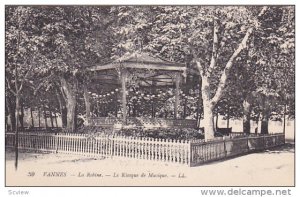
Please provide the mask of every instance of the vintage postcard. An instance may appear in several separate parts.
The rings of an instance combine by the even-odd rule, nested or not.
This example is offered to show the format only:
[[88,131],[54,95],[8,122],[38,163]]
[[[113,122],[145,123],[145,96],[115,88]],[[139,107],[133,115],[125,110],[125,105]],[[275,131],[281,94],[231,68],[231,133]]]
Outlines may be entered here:
[[[289,5],[134,5],[5,5],[5,186],[173,186],[295,186],[295,6]],[[286,195],[287,190],[283,189],[277,195]]]

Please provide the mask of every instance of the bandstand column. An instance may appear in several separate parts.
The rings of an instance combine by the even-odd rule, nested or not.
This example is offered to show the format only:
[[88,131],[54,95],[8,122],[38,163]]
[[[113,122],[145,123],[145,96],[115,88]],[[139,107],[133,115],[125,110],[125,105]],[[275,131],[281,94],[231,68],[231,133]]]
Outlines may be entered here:
[[127,105],[126,92],[126,82],[127,74],[126,72],[122,72],[121,75],[121,84],[122,92],[121,90],[122,96],[121,102],[122,104],[122,118],[123,124],[126,124],[127,116],[127,108],[126,103]]
[[[155,105],[154,98],[152,98],[151,101],[151,117],[154,118],[155,118]],[[154,90],[153,90],[156,84],[155,81],[152,80],[151,93],[152,96],[154,94]]]
[[175,97],[174,112],[174,118],[177,119],[178,117],[178,113],[179,99],[180,83],[180,75],[178,72],[175,77]]

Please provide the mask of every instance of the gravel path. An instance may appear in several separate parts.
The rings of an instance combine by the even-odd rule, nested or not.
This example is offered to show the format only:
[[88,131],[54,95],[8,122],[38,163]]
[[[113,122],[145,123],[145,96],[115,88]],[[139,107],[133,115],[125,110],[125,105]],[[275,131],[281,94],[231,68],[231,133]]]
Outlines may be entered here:
[[196,167],[190,167],[166,163],[126,159],[94,159],[70,155],[54,154],[46,154],[23,152],[20,153],[20,159],[18,171],[14,171],[14,154],[10,149],[6,153],[6,185],[9,186],[135,186],[139,185],[148,186],[294,186],[294,145],[287,144],[275,149],[259,153],[255,153],[234,158],[224,161],[219,161]]

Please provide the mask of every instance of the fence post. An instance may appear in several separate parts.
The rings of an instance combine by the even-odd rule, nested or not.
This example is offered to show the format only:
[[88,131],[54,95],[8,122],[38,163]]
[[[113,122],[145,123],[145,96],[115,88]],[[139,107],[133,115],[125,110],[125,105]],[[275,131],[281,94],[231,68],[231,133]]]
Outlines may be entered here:
[[188,142],[188,149],[189,153],[187,154],[189,155],[188,158],[189,156],[188,161],[188,166],[191,167],[192,167],[192,142],[190,139]]
[[56,133],[55,136],[55,153],[58,153],[58,140],[59,136],[58,135],[60,134]]
[[227,156],[226,144],[226,140],[224,139],[223,143],[224,141],[224,158],[228,157]]
[[251,152],[250,151],[249,142],[249,136],[247,136],[247,153]]
[[111,136],[111,139],[109,139],[111,143],[111,159],[114,155],[114,136]]

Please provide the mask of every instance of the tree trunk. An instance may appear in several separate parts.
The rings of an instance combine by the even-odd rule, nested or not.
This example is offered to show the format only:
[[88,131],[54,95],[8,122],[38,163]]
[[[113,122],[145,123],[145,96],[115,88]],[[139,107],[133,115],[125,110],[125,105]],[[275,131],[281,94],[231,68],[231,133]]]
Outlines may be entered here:
[[57,99],[59,104],[61,116],[62,127],[65,128],[66,128],[67,124],[67,111],[66,107],[65,102],[62,98],[61,94],[57,91],[56,90]]
[[5,100],[8,102],[6,102],[8,109],[10,118],[11,128],[10,127],[11,131],[15,131],[16,127],[15,128],[16,124],[16,118],[15,114],[16,112],[15,105],[13,105],[13,104],[9,99]]
[[196,113],[197,126],[199,129],[200,125],[200,119],[201,119],[199,111],[200,111],[199,107],[200,109],[200,99],[198,99]]
[[71,83],[70,85],[65,78],[61,77],[60,79],[62,87],[63,93],[64,94],[65,94],[66,103],[67,113],[67,125],[66,129],[70,132],[75,132],[76,124],[75,120],[76,112],[76,94],[75,92],[76,88],[71,87]]
[[209,102],[205,102],[203,99],[203,106],[204,116],[203,123],[205,130],[205,141],[213,139],[214,137],[215,130],[214,125],[213,111],[213,107]]
[[132,116],[131,115],[131,112],[132,108],[131,104],[128,104],[128,109],[127,114],[128,112],[128,117]]
[[44,125],[47,131],[48,126],[47,122],[46,109],[44,103],[43,105],[43,109],[44,119],[45,125]]
[[[200,128],[201,124],[202,113],[200,111],[200,98],[202,94],[201,95],[201,91],[200,90],[197,98],[198,103],[197,101],[197,105],[196,117],[197,123],[197,128]],[[200,79],[200,84],[201,82],[200,86],[201,88],[202,82]]]
[[218,126],[218,120],[219,116],[217,112],[216,116],[216,120],[215,127],[217,130]]
[[227,120],[227,128],[229,128],[229,123],[230,119],[228,115]]
[[76,105],[76,101],[75,97],[74,97],[71,95],[66,96],[68,97],[67,104],[67,130],[73,132],[75,132],[75,119]]
[[86,110],[86,120],[87,118],[86,124],[89,125],[91,114],[91,109],[90,98],[90,94],[89,96],[88,90],[86,85],[85,83],[83,87],[84,91],[84,98]]
[[9,131],[8,130],[8,117],[9,115],[7,105],[5,105],[5,132]]
[[30,111],[31,121],[31,125],[34,129],[34,120],[32,107],[30,107]]
[[243,102],[243,133],[250,134],[250,121],[251,109],[251,105],[247,99],[246,98]]
[[[201,124],[201,117],[202,119],[201,114],[200,112],[199,115],[197,119],[197,128],[200,128]],[[199,110],[199,109],[198,108],[198,110]]]
[[256,123],[255,134],[258,134],[259,127],[259,123],[260,115],[259,113],[256,118]]
[[39,129],[41,126],[41,120],[40,107],[38,107],[38,121]]
[[62,127],[65,128],[67,127],[67,112],[68,114],[67,110],[66,105],[62,110],[61,118],[62,120]]
[[15,120],[16,118],[15,127],[15,144],[13,145],[15,145],[14,149],[15,147],[15,167],[16,171],[18,167],[18,135],[19,127],[18,129],[19,125],[18,126],[19,122],[19,117],[20,105],[19,101],[20,103],[20,97],[19,93],[16,93],[16,103]]
[[269,119],[268,115],[264,114],[262,118],[261,125],[261,134],[268,134],[269,133],[268,128],[268,123]]
[[286,130],[286,110],[287,106],[285,103],[284,109],[283,122],[283,134],[285,134]]
[[58,126],[57,115],[55,111],[54,116],[56,127],[57,130],[58,128]]
[[207,141],[213,139],[214,137],[215,130],[214,125],[214,121],[213,110],[214,106],[210,98],[210,86],[209,79],[206,77],[202,76],[202,85],[201,89],[203,102],[203,114],[204,119],[203,120],[203,124],[205,132],[205,141]]
[[263,107],[261,123],[261,134],[267,134],[269,133],[268,128],[268,124],[270,112],[270,107],[269,102],[266,96],[262,94],[261,103]]
[[228,103],[227,108],[227,128],[229,128],[229,125],[230,121],[229,123],[230,119],[230,108]]
[[20,123],[21,131],[24,131],[24,110],[23,101],[22,103],[19,99],[20,104],[20,108],[21,112],[19,115],[19,119]]
[[52,110],[49,108],[49,113],[50,117],[51,127],[54,128],[53,118],[52,114]]
[[74,125],[73,132],[76,132],[78,127],[80,123],[78,122],[78,118],[76,114],[78,114],[78,105],[75,105],[74,121],[75,124]]

